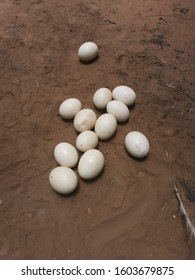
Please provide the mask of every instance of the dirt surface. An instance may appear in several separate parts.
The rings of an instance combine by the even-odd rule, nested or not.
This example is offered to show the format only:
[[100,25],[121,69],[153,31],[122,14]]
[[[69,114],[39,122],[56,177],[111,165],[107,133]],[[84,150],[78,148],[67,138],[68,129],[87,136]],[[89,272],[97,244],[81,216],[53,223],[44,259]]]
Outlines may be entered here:
[[[195,242],[190,239],[179,210],[179,206],[174,190],[173,177],[184,178],[190,186],[195,188],[194,147],[194,93],[195,9],[193,0],[180,1],[124,0],[102,0],[96,1],[82,0],[37,0],[31,1],[9,0],[0,0],[0,125],[1,131],[0,154],[0,259],[195,259]],[[98,116],[102,114],[93,107],[92,98],[96,90],[108,86],[111,90],[118,85],[126,85],[133,88],[137,95],[136,105],[130,109],[130,117],[127,123],[118,125],[117,133],[110,141],[100,142],[99,148],[104,154],[106,161],[105,170],[97,179],[89,182],[79,179],[79,190],[68,196],[63,196],[54,192],[49,185],[48,179],[50,171],[57,166],[52,153],[56,144],[65,141],[75,145],[77,134],[73,127],[72,121],[63,121],[58,113],[59,106],[66,98],[75,97],[81,100],[84,108],[93,108]],[[144,160],[135,160],[125,152],[124,141],[126,134],[133,130],[138,130],[147,136],[151,145],[150,155]],[[99,57],[90,64],[80,63],[77,54],[79,46],[86,41],[94,41],[99,47]],[[193,203],[188,203],[192,216],[195,209]]]

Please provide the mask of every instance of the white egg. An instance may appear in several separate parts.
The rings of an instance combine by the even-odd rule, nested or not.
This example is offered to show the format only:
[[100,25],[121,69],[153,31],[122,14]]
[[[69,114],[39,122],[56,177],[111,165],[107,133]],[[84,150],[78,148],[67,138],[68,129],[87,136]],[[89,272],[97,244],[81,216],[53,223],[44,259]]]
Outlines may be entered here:
[[50,184],[53,189],[57,192],[61,194],[68,194],[73,192],[77,187],[78,183],[78,179],[76,174],[72,169],[68,167],[61,166],[55,168],[50,172],[49,179]]
[[74,119],[74,125],[75,129],[79,132],[81,132],[92,129],[94,126],[97,118],[95,112],[93,110],[89,109],[81,109],[76,115]]
[[69,143],[65,142],[64,142],[57,144],[54,150],[54,156],[58,164],[60,165],[69,167],[73,167],[77,164],[78,160],[78,153],[74,146]]
[[95,126],[95,131],[99,139],[104,140],[106,140],[110,138],[115,132],[117,128],[117,123],[116,119],[112,114],[106,113],[104,114],[102,114],[97,120]]
[[97,57],[98,53],[98,47],[95,43],[91,42],[87,42],[83,44],[82,44],[79,49],[78,52],[79,59],[84,62],[89,62],[93,60]]
[[78,166],[78,172],[82,179],[92,179],[96,177],[100,174],[104,167],[105,162],[104,157],[104,155],[99,150],[95,149],[93,149],[86,151],[81,157]]
[[107,112],[115,116],[115,117],[118,123],[119,122],[124,122],[128,120],[129,116],[129,110],[127,106],[125,104],[118,100],[113,100],[109,102],[106,107]]
[[77,112],[81,110],[82,105],[81,103],[78,99],[74,98],[68,98],[70,99],[66,99],[60,106],[59,109],[59,113],[62,118],[67,119],[73,119]]
[[118,100],[122,102],[128,106],[129,106],[135,103],[136,98],[136,94],[133,89],[127,86],[117,86],[117,88],[116,86],[112,92],[113,99]]
[[79,151],[80,150],[82,152],[86,152],[86,151],[97,147],[98,143],[98,138],[95,132],[88,130],[86,131],[84,131],[79,134],[76,140],[76,145]]
[[112,95],[111,91],[107,88],[101,88],[99,89],[95,92],[95,93],[93,97],[93,101],[94,105],[97,109],[105,109],[108,102],[112,100]]
[[145,135],[137,131],[133,131],[129,133],[128,133],[125,138],[125,146],[128,152],[133,156],[137,158],[141,158],[145,157],[149,153],[150,145],[148,140]]

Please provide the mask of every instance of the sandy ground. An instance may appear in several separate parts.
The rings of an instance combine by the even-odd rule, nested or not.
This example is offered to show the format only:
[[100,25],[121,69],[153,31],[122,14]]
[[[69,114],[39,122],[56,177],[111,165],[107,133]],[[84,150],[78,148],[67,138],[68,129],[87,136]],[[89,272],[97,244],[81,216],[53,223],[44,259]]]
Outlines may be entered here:
[[[195,187],[194,148],[194,95],[195,7],[193,0],[180,1],[134,0],[102,0],[96,1],[82,0],[37,0],[31,1],[9,0],[0,0],[0,127],[1,131],[0,152],[0,259],[195,259],[195,242],[190,239],[179,210],[179,205],[174,190],[173,177],[185,178],[191,188]],[[130,109],[130,118],[127,123],[118,125],[116,135],[109,141],[101,142],[98,148],[104,153],[106,164],[104,172],[95,180],[87,182],[79,178],[79,187],[77,192],[68,196],[59,195],[52,190],[48,181],[50,171],[57,166],[53,156],[53,150],[56,144],[64,141],[75,144],[77,134],[73,127],[72,121],[66,122],[62,120],[58,113],[59,106],[66,98],[75,97],[80,99],[84,108],[91,108],[101,115],[93,106],[92,97],[95,91],[101,87],[113,88],[119,85],[128,85],[136,91],[137,97],[136,105]],[[150,155],[144,160],[139,161],[130,157],[124,149],[124,136],[131,130],[139,130],[147,136],[151,145]],[[87,41],[95,41],[99,47],[99,57],[92,64],[84,64],[78,61],[77,51],[80,45]],[[192,216],[195,210],[193,203],[188,202],[189,211]]]

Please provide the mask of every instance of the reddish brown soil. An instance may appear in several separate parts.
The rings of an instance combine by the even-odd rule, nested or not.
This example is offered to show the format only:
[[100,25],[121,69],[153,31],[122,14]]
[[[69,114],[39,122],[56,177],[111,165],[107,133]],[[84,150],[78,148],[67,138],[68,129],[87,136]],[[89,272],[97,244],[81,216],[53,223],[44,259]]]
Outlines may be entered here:
[[[0,21],[0,126],[1,130],[0,157],[0,259],[195,259],[195,246],[187,233],[185,225],[179,211],[179,205],[174,191],[173,176],[184,178],[190,186],[195,187],[194,174],[194,100],[193,92],[195,39],[194,41],[195,8],[193,0],[180,1],[124,0],[102,0],[96,1],[82,0],[47,0],[22,1],[18,0],[0,0]],[[126,124],[118,125],[117,134],[109,141],[101,142],[99,148],[105,154],[106,164],[104,172],[95,180],[87,182],[79,178],[79,190],[70,196],[61,196],[54,192],[49,185],[48,178],[50,171],[57,165],[53,156],[53,149],[58,142],[66,141],[75,145],[76,135],[72,122],[64,122],[58,114],[59,105],[68,97],[80,98],[84,108],[94,108],[92,102],[93,93],[100,87],[114,88],[119,85],[131,86],[137,92],[137,101],[135,107],[130,110],[130,119]],[[144,160],[139,161],[130,157],[124,149],[124,136],[131,130],[139,130],[147,136],[151,145],[150,155]],[[90,64],[82,64],[78,59],[77,52],[80,45],[87,41],[94,41],[99,47],[99,58]],[[188,203],[191,213],[194,209],[194,205]]]

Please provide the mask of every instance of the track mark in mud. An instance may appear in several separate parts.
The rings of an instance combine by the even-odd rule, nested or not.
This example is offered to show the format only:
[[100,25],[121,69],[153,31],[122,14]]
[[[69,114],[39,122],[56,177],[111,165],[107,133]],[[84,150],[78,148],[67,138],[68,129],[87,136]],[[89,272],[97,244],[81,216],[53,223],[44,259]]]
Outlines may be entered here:
[[91,227],[91,229],[86,240],[86,245],[92,252],[96,252],[96,254],[101,251],[104,246],[110,241],[115,240],[123,235],[127,234],[134,229],[139,226],[140,223],[147,223],[150,219],[154,208],[155,202],[151,203],[154,199],[149,191],[145,192],[140,199],[134,202],[134,205],[127,210],[96,225]]
[[31,104],[27,102],[28,103],[24,103],[21,107],[21,112],[24,117],[26,117],[30,116],[33,112],[33,110]]
[[17,121],[14,115],[15,114],[9,114],[11,113],[7,112],[3,114],[2,119],[2,123],[5,128],[10,128],[14,127],[17,123]]
[[[126,194],[128,187],[128,182],[126,183],[121,185],[119,184],[116,185],[115,183],[110,187],[109,191],[109,195],[107,195],[111,198],[108,200],[111,207],[115,209],[121,208],[123,206]],[[114,194],[116,195],[111,195]]]

